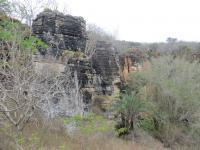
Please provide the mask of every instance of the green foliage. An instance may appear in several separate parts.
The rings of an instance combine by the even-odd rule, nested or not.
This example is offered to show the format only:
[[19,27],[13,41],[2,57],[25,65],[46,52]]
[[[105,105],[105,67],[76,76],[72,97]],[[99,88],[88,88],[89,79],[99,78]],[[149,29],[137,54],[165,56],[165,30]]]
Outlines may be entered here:
[[198,109],[200,105],[200,94],[199,92],[200,88],[199,83],[200,79],[199,75],[200,71],[200,66],[197,62],[191,63],[183,59],[174,59],[171,57],[165,57],[153,60],[152,59],[152,64],[150,69],[146,71],[146,76],[150,83],[155,85],[155,91],[151,94],[151,98],[150,100],[154,102],[158,107],[158,111],[164,113],[166,118],[170,121],[180,122],[185,119],[192,123],[193,122],[199,121],[197,114],[199,113]]
[[[0,40],[6,41],[10,41],[14,40],[14,36],[15,36],[13,32],[13,30],[18,28],[18,24],[15,23],[9,20],[9,18],[8,18],[4,15],[0,15],[0,17],[2,20],[0,23]],[[16,32],[18,32],[17,30]]]
[[144,107],[145,103],[139,99],[135,93],[131,93],[131,94],[126,93],[121,95],[121,99],[119,99],[115,102],[114,107],[116,108],[117,112],[125,114],[128,116],[133,114],[137,114],[143,111],[144,111]]
[[45,51],[48,47],[47,44],[46,44],[39,39],[30,35],[30,33],[29,28],[24,25],[22,25],[19,21],[9,18],[4,15],[1,15],[0,18],[3,20],[1,21],[0,22],[0,40],[1,40],[8,43],[15,43],[9,46],[14,46],[15,44],[17,48],[18,46],[22,51],[31,54],[31,53],[35,53],[39,50],[37,49],[45,49]]
[[118,136],[119,136],[123,135],[128,134],[129,130],[128,128],[124,127],[122,128],[120,128],[115,130],[117,135]]
[[17,141],[17,142],[19,145],[23,145],[25,142],[24,137],[22,136],[18,136]]
[[125,127],[129,129],[133,129],[135,128],[137,123],[138,123],[138,118],[142,112],[145,112],[146,110],[145,102],[139,99],[139,98],[133,91],[132,93],[128,93],[122,94],[120,99],[116,100],[114,104],[113,105],[114,109],[117,113],[121,115],[121,119],[122,127]]
[[142,87],[144,87],[147,83],[147,81],[143,73],[141,72],[133,72],[135,73],[131,73],[131,75],[129,77],[128,84],[129,82],[128,87],[128,89],[126,90],[136,91],[134,92],[139,93]]
[[199,111],[200,103],[200,85],[199,87],[200,79],[200,64],[196,62],[190,62],[182,58],[176,58],[169,56],[162,56],[164,57],[156,58],[152,59],[149,67],[144,71],[139,73],[131,74],[130,81],[128,86],[130,91],[132,90],[136,91],[139,96],[139,99],[144,101],[149,107],[151,109],[147,109],[147,115],[140,118],[138,126],[148,131],[152,131],[153,135],[162,140],[168,146],[172,146],[176,142],[184,141],[186,136],[189,139],[197,141],[200,134],[195,134],[194,130],[196,131],[200,129],[200,122],[199,118],[200,110]]
[[62,150],[66,150],[66,146],[64,144],[58,147],[60,148],[58,149]]
[[1,31],[0,34],[0,40],[12,40],[12,33],[11,32]]
[[71,123],[75,123],[75,125],[82,133],[89,134],[96,132],[104,132],[109,131],[110,127],[109,124],[106,119],[105,119],[101,116],[93,114],[94,113],[90,113],[85,116],[77,115],[73,116],[75,117],[65,118],[64,122],[67,124]]
[[[0,37],[2,41],[3,40],[6,40],[10,41],[15,40],[19,40],[17,41],[21,40],[22,37],[21,37],[23,34],[22,28],[23,26],[20,22],[16,20],[11,20],[13,19],[6,17],[8,16],[2,15],[4,16],[0,16],[0,17],[2,20],[0,23],[0,27],[1,35],[4,37]],[[10,36],[11,37],[4,36],[6,35],[6,33],[8,34],[9,32]],[[5,37],[5,39],[3,38]]]
[[27,50],[33,53],[36,53],[39,48],[42,49],[40,48],[44,49],[47,49],[48,47],[48,45],[43,42],[39,39],[35,37],[31,36],[30,37],[25,39],[21,41],[20,45],[22,49]]
[[154,131],[155,130],[155,126],[153,118],[150,116],[146,116],[142,117],[141,119],[139,119],[138,123],[138,127],[139,127],[147,131]]

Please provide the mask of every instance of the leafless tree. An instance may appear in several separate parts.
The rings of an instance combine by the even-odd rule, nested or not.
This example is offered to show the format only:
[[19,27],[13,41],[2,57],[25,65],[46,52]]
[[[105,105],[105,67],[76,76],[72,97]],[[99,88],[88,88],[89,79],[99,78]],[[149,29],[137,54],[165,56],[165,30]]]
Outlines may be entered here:
[[[10,121],[18,130],[22,130],[28,121],[32,116],[37,109],[44,110],[44,104],[48,105],[49,101],[50,101],[59,95],[65,95],[65,87],[70,83],[68,79],[68,74],[58,74],[54,73],[47,69],[46,72],[37,72],[35,68],[33,57],[33,46],[36,51],[35,42],[34,44],[35,40],[31,40],[33,37],[25,35],[27,31],[22,29],[24,29],[22,24],[18,22],[17,23],[7,18],[7,25],[2,28],[1,29],[2,34],[7,35],[8,32],[11,36],[4,38],[4,36],[0,37],[1,38],[0,45],[0,117],[2,116]],[[46,113],[49,110],[46,106]],[[28,42],[27,39],[30,39]],[[48,116],[51,117],[51,115]]]
[[17,127],[18,130],[22,130],[27,122],[32,116],[36,110],[41,109],[39,110],[44,110],[44,104],[46,107],[45,111],[49,113],[47,117],[51,117],[51,112],[49,109],[51,104],[50,101],[59,96],[63,96],[65,93],[65,87],[63,86],[68,86],[69,83],[67,79],[69,77],[66,75],[56,75],[50,72],[44,73],[46,74],[36,73],[34,67],[32,63],[26,61],[26,64],[18,66],[18,64],[12,66],[2,65],[0,68],[0,81],[1,79],[0,88],[0,113],[6,116],[6,117],[13,125]]
[[3,13],[9,13],[10,11],[10,3],[6,0],[0,0],[0,12]]
[[[7,120],[15,126],[19,130],[23,130],[26,124],[31,118],[36,111],[43,111],[46,117],[52,118],[54,114],[54,103],[60,99],[65,103],[65,112],[67,106],[75,111],[80,108],[80,112],[82,109],[82,103],[78,100],[81,100],[81,96],[76,73],[75,71],[74,74],[75,78],[73,80],[71,74],[70,69],[65,68],[64,73],[60,73],[54,72],[51,69],[47,68],[42,69],[42,73],[35,68],[35,64],[33,56],[34,51],[37,47],[34,42],[35,42],[34,38],[30,34],[26,34],[28,29],[28,33],[30,33],[30,28],[26,27],[16,20],[14,21],[8,17],[7,22],[7,26],[0,28],[3,36],[1,37],[0,44],[0,120],[7,118]],[[31,15],[35,13],[30,9],[26,10],[25,7],[25,13],[23,12],[24,8],[23,7],[21,13],[23,18],[28,19],[30,13],[30,18],[34,16]],[[5,36],[9,34],[9,36]]]
[[13,11],[12,16],[13,16],[19,19],[23,22],[30,26],[31,26],[32,22],[32,21],[36,16],[37,14],[45,9],[57,10],[58,9],[58,5],[56,0],[33,0],[14,0],[12,1]]
[[115,38],[107,33],[101,28],[97,26],[94,24],[90,24],[88,25],[87,26],[87,34],[88,38],[86,46],[85,52],[88,57],[91,57],[93,54],[95,50],[97,40],[98,41],[108,41],[112,42]]

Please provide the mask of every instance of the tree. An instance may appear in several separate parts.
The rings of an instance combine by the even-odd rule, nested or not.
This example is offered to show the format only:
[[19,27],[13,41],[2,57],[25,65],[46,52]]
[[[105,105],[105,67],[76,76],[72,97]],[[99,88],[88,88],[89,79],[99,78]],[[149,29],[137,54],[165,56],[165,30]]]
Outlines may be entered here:
[[0,23],[0,50],[1,54],[0,67],[0,113],[3,118],[6,119],[15,126],[18,130],[22,130],[26,124],[32,116],[36,110],[46,111],[48,113],[48,117],[52,116],[50,109],[51,105],[50,101],[54,99],[59,96],[65,95],[66,91],[65,86],[68,86],[68,75],[66,74],[58,75],[48,71],[40,73],[35,70],[33,55],[40,48],[47,48],[47,45],[38,39],[33,37],[26,33],[28,29],[25,25],[25,27],[18,21],[8,17],[4,17],[4,19]]
[[200,88],[199,84],[200,78],[199,76],[200,72],[200,64],[197,62],[191,62],[183,58],[177,56],[175,59],[173,56],[163,56],[158,58],[154,58],[150,61],[150,65],[143,72],[139,73],[142,74],[142,80],[135,78],[135,82],[129,82],[130,84],[133,83],[132,87],[141,93],[143,99],[149,102],[153,105],[154,112],[153,115],[154,121],[156,125],[156,132],[153,132],[155,136],[160,138],[167,146],[171,146],[177,142],[186,142],[184,141],[199,142],[198,138],[200,135],[198,131],[200,130],[200,121],[199,117],[200,111],[199,112],[200,102],[200,94],[199,92]]
[[145,109],[145,105],[144,101],[141,101],[134,92],[132,93],[130,93],[122,94],[120,99],[117,100],[114,104],[114,110],[119,114],[120,114],[121,119],[122,127],[128,128],[128,130],[134,130],[138,122],[138,118],[141,113],[146,111]]
[[[47,117],[52,117],[51,110],[50,111],[51,105],[50,101],[58,96],[65,94],[65,90],[63,84],[64,80],[61,76],[57,76],[51,75],[51,72],[46,74],[50,75],[46,76],[36,73],[31,63],[26,62],[26,65],[20,66],[11,66],[7,67],[5,66],[1,66],[0,71],[1,78],[0,89],[0,113],[3,113],[6,118],[19,130],[22,130],[30,118],[31,118],[35,111],[39,110],[44,111],[44,105],[46,105],[46,112],[49,113]],[[8,69],[3,69],[6,67]]]
[[46,8],[54,10],[56,10],[58,9],[58,5],[56,0],[33,0],[35,1],[29,0],[13,0],[12,5],[12,17],[14,17],[20,20],[20,21],[25,23],[31,27],[32,21],[36,16],[37,14]]
[[88,38],[85,50],[85,54],[89,57],[91,57],[93,54],[96,47],[96,42],[99,41],[108,41],[112,42],[114,39],[114,37],[105,32],[103,29],[93,24],[89,24],[87,27],[87,34]]
[[168,37],[166,40],[168,44],[169,43],[172,44],[177,42],[177,38]]

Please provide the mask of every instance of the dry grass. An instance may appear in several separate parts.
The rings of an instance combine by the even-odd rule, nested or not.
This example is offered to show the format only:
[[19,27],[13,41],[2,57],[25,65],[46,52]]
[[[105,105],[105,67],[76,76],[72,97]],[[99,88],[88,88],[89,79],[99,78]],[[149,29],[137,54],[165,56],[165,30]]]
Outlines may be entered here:
[[[27,126],[23,132],[23,139],[18,139],[19,141],[21,140],[21,147],[25,150],[162,150],[164,149],[161,143],[158,142],[149,136],[147,137],[146,135],[141,137],[139,141],[137,143],[133,141],[127,141],[119,138],[112,135],[104,134],[97,134],[88,135],[77,133],[72,137],[67,134],[66,130],[62,125],[62,121],[58,121],[46,122],[45,124],[41,125],[42,124],[31,123]],[[16,147],[13,139],[12,141],[11,138],[12,136],[7,135],[1,131],[0,134],[1,141],[0,144],[0,150],[11,150],[15,148]],[[11,134],[14,134],[13,130]],[[3,138],[4,142],[1,142]],[[9,133],[6,130],[7,134]]]

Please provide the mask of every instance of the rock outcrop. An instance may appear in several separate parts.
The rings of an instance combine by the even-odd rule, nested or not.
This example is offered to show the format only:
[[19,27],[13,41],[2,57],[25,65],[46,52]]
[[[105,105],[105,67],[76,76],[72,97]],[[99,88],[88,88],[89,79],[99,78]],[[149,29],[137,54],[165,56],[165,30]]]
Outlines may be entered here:
[[92,97],[94,92],[94,79],[95,73],[91,65],[91,61],[85,58],[71,58],[68,62],[68,66],[69,66],[72,78],[77,78],[77,84],[79,88],[79,94],[82,95],[82,109],[83,113],[88,112],[90,109],[92,101]]
[[128,80],[128,76],[130,72],[139,71],[140,71],[142,67],[141,65],[144,60],[146,60],[146,56],[145,56],[144,52],[143,52],[138,49],[131,49],[131,50],[125,53],[119,55],[120,65],[120,70],[121,82],[125,82],[124,83]]
[[[91,110],[91,106],[96,102],[93,101],[94,97],[98,97],[98,101],[103,98],[98,96],[111,97],[117,93],[119,93],[120,87],[127,77],[127,75],[131,70],[134,64],[138,62],[138,60],[135,54],[129,53],[128,55],[124,54],[119,56],[113,47],[112,44],[104,41],[97,41],[95,51],[92,57],[90,58],[85,57],[83,53],[86,45],[86,30],[85,28],[86,24],[83,18],[79,17],[75,17],[68,15],[64,15],[60,13],[47,10],[49,11],[41,12],[33,22],[33,34],[48,44],[51,48],[49,55],[54,56],[61,56],[62,63],[66,65],[65,74],[70,73],[71,86],[66,88],[67,92],[66,97],[59,98],[63,100],[61,100],[55,104],[54,108],[57,108],[55,112],[59,114],[61,112],[67,115],[72,115],[78,113],[85,113]],[[66,57],[68,59],[63,59]]]
[[50,46],[51,50],[50,49],[51,53],[55,56],[59,56],[62,54],[63,50],[84,51],[86,44],[86,24],[85,20],[81,17],[76,17],[69,15],[64,15],[61,13],[49,10],[45,10],[45,11],[39,14],[35,20],[33,20],[32,28],[33,34],[34,35],[39,38]]
[[98,41],[96,45],[96,47],[94,55],[92,57],[92,67],[95,71],[97,75],[96,84],[97,82],[96,87],[97,91],[105,95],[112,95],[115,89],[114,90],[114,85],[120,82],[120,72],[119,59],[111,44],[104,41]]
[[[48,89],[49,88],[53,90],[57,89],[60,93],[55,94],[51,97],[47,98],[41,102],[41,107],[46,114],[47,117],[53,117],[59,115],[71,116],[77,114],[83,114],[88,112],[94,108],[99,111],[106,111],[106,107],[117,94],[119,94],[120,87],[126,79],[128,74],[136,63],[138,63],[140,59],[141,53],[138,51],[131,53],[120,55],[116,52],[111,43],[103,41],[98,41],[93,55],[91,58],[85,56],[84,52],[86,45],[86,21],[81,17],[76,17],[69,15],[64,15],[61,13],[49,10],[46,10],[38,15],[36,19],[33,21],[32,30],[32,34],[40,39],[49,45],[48,51],[41,50],[41,46],[37,48],[41,52],[33,57],[36,73],[41,74],[45,76],[45,73],[52,75],[53,74],[58,76],[55,80],[50,79],[44,89]],[[0,41],[0,60],[5,58],[9,59],[8,50],[10,44]],[[0,80],[4,81],[4,76],[2,76]],[[53,85],[55,81],[58,85]],[[97,105],[101,105],[99,110]],[[43,55],[50,56],[48,57],[43,57]]]

